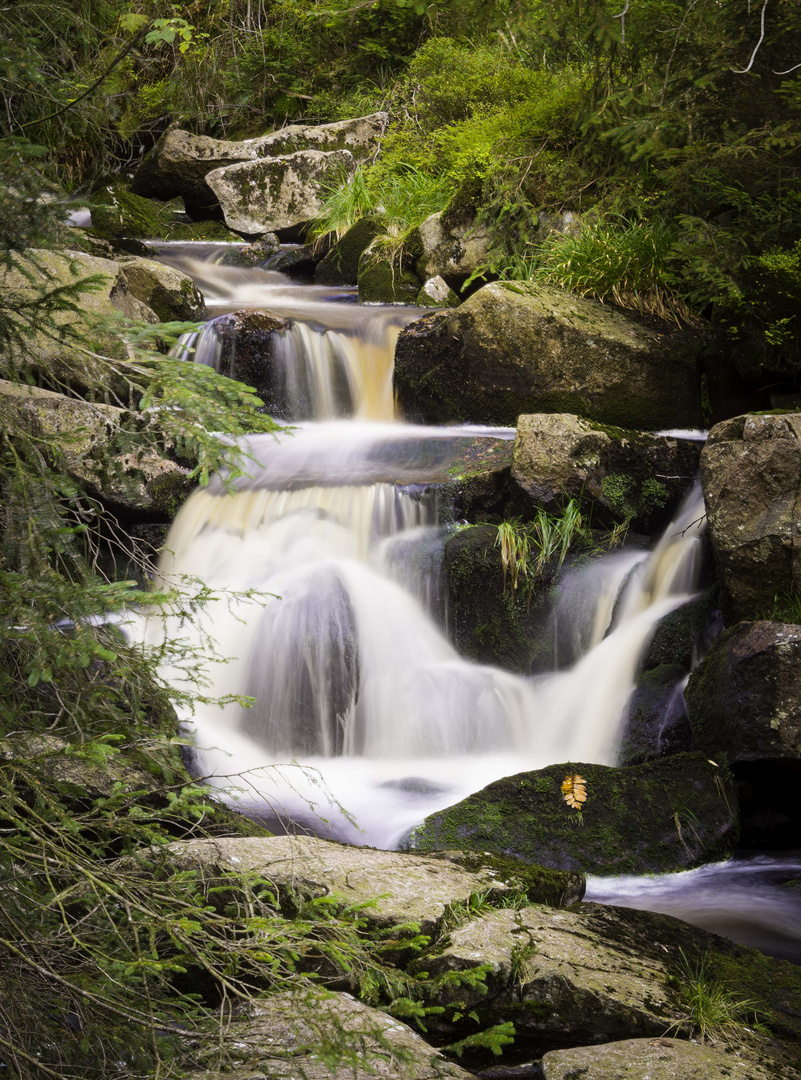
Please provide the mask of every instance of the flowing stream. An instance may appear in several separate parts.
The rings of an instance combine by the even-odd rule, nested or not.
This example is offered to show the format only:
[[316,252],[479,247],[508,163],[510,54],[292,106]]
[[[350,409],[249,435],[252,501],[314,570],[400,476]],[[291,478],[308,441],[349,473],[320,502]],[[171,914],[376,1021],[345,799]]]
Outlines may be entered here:
[[[421,819],[502,776],[567,760],[615,764],[622,719],[644,650],[659,619],[693,595],[698,579],[703,503],[696,485],[652,553],[616,553],[593,559],[568,577],[556,616],[563,645],[559,672],[530,679],[461,659],[447,638],[439,588],[440,563],[444,534],[437,490],[466,442],[490,446],[515,435],[508,429],[413,427],[394,417],[391,386],[394,344],[400,329],[421,314],[420,310],[357,306],[353,290],[300,286],[274,271],[224,266],[225,245],[154,245],[160,258],[195,277],[214,316],[253,307],[290,321],[271,362],[281,368],[284,385],[298,393],[297,425],[278,436],[251,436],[238,449],[248,456],[248,476],[229,481],[219,477],[188,500],[174,523],[159,573],[169,583],[188,575],[230,595],[211,600],[190,644],[212,637],[223,662],[213,667],[210,695],[229,698],[225,706],[200,704],[189,718],[196,734],[196,767],[228,800],[269,822],[279,821],[353,843],[395,848]],[[218,366],[221,347],[212,321],[198,337],[182,342],[198,361]],[[177,618],[148,625],[151,641],[187,637],[187,626]],[[248,708],[236,699],[243,694],[255,700]],[[170,674],[178,685],[184,676],[178,668]]]

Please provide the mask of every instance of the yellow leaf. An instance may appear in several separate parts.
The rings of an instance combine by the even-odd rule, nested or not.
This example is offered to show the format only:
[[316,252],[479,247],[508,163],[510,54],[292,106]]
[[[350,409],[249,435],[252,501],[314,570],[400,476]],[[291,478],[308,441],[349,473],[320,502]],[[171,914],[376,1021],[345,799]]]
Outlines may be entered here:
[[578,810],[587,799],[586,786],[586,781],[579,774],[567,775],[561,785],[561,789],[564,799],[568,806]]

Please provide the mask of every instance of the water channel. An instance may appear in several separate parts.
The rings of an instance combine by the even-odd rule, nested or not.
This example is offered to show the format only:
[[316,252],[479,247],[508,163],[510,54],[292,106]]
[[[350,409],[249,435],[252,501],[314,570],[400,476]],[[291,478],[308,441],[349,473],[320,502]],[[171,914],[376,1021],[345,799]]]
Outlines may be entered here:
[[[214,600],[193,634],[212,636],[224,662],[214,666],[212,695],[249,695],[256,704],[199,705],[188,720],[196,734],[195,767],[228,800],[265,821],[357,844],[396,848],[420,820],[502,776],[567,760],[615,764],[622,720],[644,650],[658,621],[695,593],[700,566],[703,500],[696,484],[652,553],[620,551],[591,561],[566,581],[556,616],[569,623],[570,667],[532,679],[462,659],[449,641],[439,585],[444,530],[438,488],[466,442],[489,446],[515,437],[509,429],[414,427],[395,417],[392,394],[393,346],[402,327],[421,315],[419,309],[359,306],[353,290],[299,285],[274,270],[223,265],[226,244],[155,244],[154,255],[195,278],[213,317],[244,309],[264,311],[291,322],[272,360],[289,431],[245,439],[249,475],[225,483],[220,477],[191,496],[175,520],[159,572],[168,583],[190,575],[216,589],[259,595]],[[590,879],[588,898],[665,911],[801,961],[801,904],[780,882],[801,875],[801,860],[789,857],[766,862],[752,859],[658,879]],[[213,321],[183,343],[184,355],[216,367],[223,349]],[[150,636],[187,634],[184,624],[150,626]]]

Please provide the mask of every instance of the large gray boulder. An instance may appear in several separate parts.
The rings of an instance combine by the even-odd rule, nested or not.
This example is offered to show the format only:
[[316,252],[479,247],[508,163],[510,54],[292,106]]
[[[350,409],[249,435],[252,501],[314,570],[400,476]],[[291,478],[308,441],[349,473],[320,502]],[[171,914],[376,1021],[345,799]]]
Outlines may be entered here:
[[[597,874],[656,873],[692,867],[727,857],[736,845],[739,834],[736,793],[727,767],[711,763],[704,754],[684,753],[641,765],[621,768],[585,763],[567,763],[499,779],[453,806],[430,815],[412,833],[408,845],[417,852],[456,849],[507,854],[545,866]],[[586,798],[580,808],[568,806],[561,787],[566,778],[578,775],[583,778]]]
[[0,379],[0,424],[14,431],[24,431],[42,442],[54,464],[94,493],[116,506],[137,511],[153,511],[172,515],[192,488],[186,478],[189,470],[151,449],[136,449],[136,439],[131,437],[137,422],[127,411],[114,406],[90,402],[24,384]]
[[[208,1080],[213,1075],[229,1080],[258,1080],[267,1077],[282,1080],[369,1080],[372,1076],[388,1080],[470,1080],[471,1074],[448,1060],[407,1025],[345,993],[309,990],[250,1000],[235,1018],[227,1020],[222,1040],[223,1062],[220,1068],[219,1040],[212,1040],[210,1048],[197,1054],[199,1069],[182,1073],[186,1080]],[[339,1063],[331,1064],[338,1048]]]
[[183,197],[188,211],[196,218],[219,210],[216,194],[206,182],[207,173],[235,164],[290,155],[302,150],[334,151],[347,150],[355,159],[362,160],[376,153],[387,122],[387,113],[377,113],[372,115],[325,125],[292,125],[258,138],[238,141],[222,140],[196,134],[177,128],[169,129],[145,158],[134,176],[131,186],[135,194],[166,200],[179,195]]
[[304,150],[283,156],[243,162],[209,172],[206,181],[218,200],[228,227],[242,233],[255,235],[295,228],[310,221],[321,209],[323,186],[355,170],[355,160],[348,149],[330,151]]
[[476,422],[515,425],[520,414],[549,412],[577,414],[602,423],[641,430],[701,426],[697,370],[700,341],[693,333],[684,333],[668,323],[642,319],[556,289],[524,283],[495,282],[480,289],[454,311],[426,316],[402,332],[396,350],[395,389],[404,416],[426,422]]
[[713,644],[703,661],[690,677],[686,697],[693,734],[699,748],[709,754],[725,754],[731,762],[788,760],[801,760],[801,626],[762,621],[740,624],[722,634]]
[[661,524],[668,519],[696,474],[700,452],[700,443],[599,425],[567,413],[522,415],[518,420],[511,477],[512,488],[528,516],[539,507],[558,513],[568,499],[575,499],[596,510],[596,517],[620,521],[630,520],[642,528]]
[[711,431],[701,457],[701,478],[707,511],[709,530],[722,590],[722,607],[729,620],[768,617],[776,601],[785,601],[791,593],[801,593],[801,413],[779,415],[744,415],[719,423]]
[[[589,1080],[670,1080],[775,1080],[777,1074],[773,1062],[762,1064],[754,1051],[744,1054],[726,1046],[704,1044],[668,1037],[633,1039],[596,1046],[585,1046],[545,1053],[541,1063],[543,1080],[574,1080],[578,1077],[585,1077]],[[795,1070],[787,1063],[788,1071],[781,1075],[790,1078]]]
[[[169,846],[169,860],[180,869],[193,869],[212,876],[222,870],[263,875],[278,888],[314,898],[333,894],[353,905],[367,905],[361,914],[373,929],[417,922],[423,934],[433,934],[453,904],[467,904],[472,894],[483,893],[499,901],[505,896],[520,895],[521,883],[511,862],[502,874],[491,858],[485,865],[481,860],[468,866],[451,858],[351,847],[307,836],[279,836],[263,838],[202,839],[178,842]],[[568,903],[583,896],[583,878],[565,873],[556,879],[544,871],[541,896],[555,888]]]

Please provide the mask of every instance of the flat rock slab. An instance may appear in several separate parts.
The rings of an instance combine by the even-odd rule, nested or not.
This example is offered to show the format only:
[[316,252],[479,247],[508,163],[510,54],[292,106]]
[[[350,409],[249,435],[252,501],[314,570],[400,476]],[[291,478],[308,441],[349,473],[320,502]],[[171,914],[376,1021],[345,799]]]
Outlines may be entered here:
[[[283,994],[253,1002],[248,1005],[246,1018],[232,1021],[227,1027],[223,1039],[225,1063],[218,1073],[214,1050],[208,1054],[210,1069],[203,1068],[183,1074],[186,1080],[205,1080],[220,1075],[229,1080],[262,1080],[266,1077],[311,1080],[364,1080],[376,1076],[392,1080],[438,1080],[442,1078],[469,1080],[471,1074],[447,1060],[406,1025],[344,993],[310,992],[306,994]],[[337,1052],[341,1053],[340,1063],[330,1063]]]
[[472,894],[486,893],[497,898],[519,891],[519,883],[508,879],[490,866],[468,870],[447,858],[423,857],[412,854],[341,845],[312,837],[278,836],[267,838],[232,838],[176,842],[169,847],[172,861],[181,868],[196,868],[213,873],[221,869],[262,875],[277,887],[316,897],[334,894],[353,904],[366,904],[363,914],[368,923],[378,927],[418,923],[423,934],[432,934],[452,904],[467,904]]
[[[542,1060],[543,1080],[645,1080],[751,1080],[776,1080],[777,1074],[774,1068],[761,1066],[750,1053],[745,1055],[737,1051],[670,1038],[628,1040],[599,1046],[587,1046],[547,1053]],[[795,1075],[789,1072],[783,1076]]]

